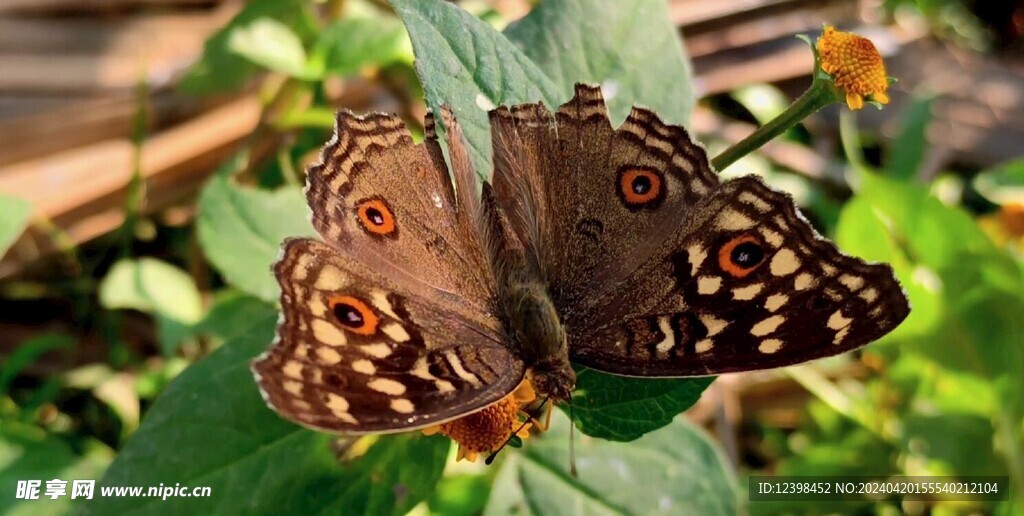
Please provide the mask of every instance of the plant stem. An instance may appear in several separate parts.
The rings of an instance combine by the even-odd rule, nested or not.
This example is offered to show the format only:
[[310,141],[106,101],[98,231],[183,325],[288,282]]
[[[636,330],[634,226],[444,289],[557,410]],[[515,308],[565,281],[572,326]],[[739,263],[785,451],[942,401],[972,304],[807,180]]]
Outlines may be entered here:
[[811,114],[834,102],[834,97],[825,84],[816,79],[809,89],[780,115],[759,128],[747,137],[733,145],[710,161],[714,169],[720,172],[744,156],[754,151],[800,122]]

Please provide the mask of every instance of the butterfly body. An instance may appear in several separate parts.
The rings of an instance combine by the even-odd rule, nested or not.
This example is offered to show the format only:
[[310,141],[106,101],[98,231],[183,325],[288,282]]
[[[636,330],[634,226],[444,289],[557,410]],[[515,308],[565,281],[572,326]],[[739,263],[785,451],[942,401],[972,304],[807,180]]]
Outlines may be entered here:
[[415,145],[400,119],[392,116],[339,114],[335,138],[325,147],[322,162],[310,168],[306,193],[322,242],[303,238],[287,241],[275,272],[282,288],[282,316],[276,344],[252,365],[267,404],[289,419],[313,428],[351,434],[409,430],[456,419],[504,398],[528,375],[540,397],[568,401],[576,381],[570,361],[613,374],[649,377],[698,376],[787,365],[856,349],[892,330],[910,310],[890,267],[846,256],[814,231],[786,194],[774,191],[754,176],[720,182],[701,147],[681,127],[664,123],[651,111],[636,107],[618,129],[612,127],[599,88],[578,84],[575,97],[553,113],[540,103],[498,108],[490,113],[494,165],[493,178],[480,189],[454,117],[443,111],[451,174],[429,117],[426,143]]
[[525,362],[531,365],[528,372],[535,391],[543,398],[550,398],[554,403],[568,400],[575,385],[575,374],[569,360],[567,336],[546,286],[539,280],[511,284],[507,290],[505,316],[510,341],[514,342]]

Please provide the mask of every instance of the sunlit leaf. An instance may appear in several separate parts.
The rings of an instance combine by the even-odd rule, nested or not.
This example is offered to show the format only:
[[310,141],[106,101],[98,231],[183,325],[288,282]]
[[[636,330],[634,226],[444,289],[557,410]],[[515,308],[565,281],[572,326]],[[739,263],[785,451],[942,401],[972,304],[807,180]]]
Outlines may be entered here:
[[264,17],[253,21],[232,31],[228,39],[228,49],[265,68],[295,77],[308,79],[313,78],[313,73],[308,69],[306,53],[301,40],[287,25],[272,18]]
[[408,38],[402,25],[396,19],[383,17],[367,18],[346,18],[326,27],[320,34],[315,48],[313,57],[323,69],[324,73],[343,76],[358,72],[361,68],[372,65],[381,66],[400,59],[407,55]]
[[203,310],[200,294],[192,278],[184,271],[171,264],[152,258],[142,258],[138,260],[122,260],[114,264],[99,286],[100,303],[107,309],[134,309],[154,315],[158,321],[161,345],[165,354],[170,354],[185,336],[190,333],[190,328],[202,318]]
[[22,199],[8,195],[0,194],[0,258],[4,255],[8,249],[17,239],[23,232],[28,223],[32,210],[31,205],[26,201]]
[[253,0],[246,3],[239,13],[224,27],[206,41],[201,58],[189,70],[181,83],[181,88],[191,93],[207,94],[235,90],[241,88],[259,70],[258,66],[248,59],[232,51],[229,47],[229,42],[234,32],[248,26],[258,19],[272,19],[285,23],[293,30],[304,36],[309,30],[303,15],[302,3],[297,0]]
[[1024,160],[1017,160],[1002,165],[993,169],[982,172],[976,176],[973,182],[975,188],[991,202],[999,204],[1011,204],[1024,205]]

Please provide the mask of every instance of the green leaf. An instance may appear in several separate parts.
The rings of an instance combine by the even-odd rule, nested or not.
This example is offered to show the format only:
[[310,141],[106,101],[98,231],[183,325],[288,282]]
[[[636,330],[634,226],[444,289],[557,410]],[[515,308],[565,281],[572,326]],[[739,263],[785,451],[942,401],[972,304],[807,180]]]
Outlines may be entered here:
[[449,439],[438,436],[427,437],[411,433],[402,435],[382,437],[361,457],[346,466],[343,474],[332,480],[338,484],[338,492],[320,505],[311,505],[326,514],[360,514],[375,515],[380,514],[403,515],[432,494],[443,473],[450,445]]
[[76,342],[72,337],[62,334],[43,334],[25,340],[16,347],[10,354],[5,357],[3,362],[0,366],[0,394],[6,394],[11,383],[21,370],[48,352],[55,350],[72,348]]
[[[873,209],[884,216],[887,225],[898,243],[912,261],[939,270],[952,266],[960,265],[964,254],[988,254],[994,252],[995,248],[990,239],[978,227],[972,218],[962,209],[944,205],[919,185],[904,183],[874,174],[862,174],[862,187],[857,194],[871,204]],[[857,242],[848,242],[852,247]]]
[[[700,397],[705,388],[713,381],[714,377],[690,379],[647,379],[616,376],[585,368],[578,368],[576,390],[573,396],[573,416],[579,429],[587,435],[618,441],[630,441],[670,423],[676,415],[692,406]],[[563,405],[563,410],[568,411],[568,407]]]
[[232,31],[228,39],[228,49],[265,68],[299,78],[312,79],[315,75],[307,68],[307,58],[301,39],[285,24],[272,18],[262,17]]
[[8,195],[0,194],[0,258],[4,255],[8,249],[21,235],[27,226],[32,210],[31,204],[22,199]]
[[907,319],[890,334],[888,339],[895,340],[912,336],[930,335],[942,322],[942,300],[932,281],[935,276],[931,269],[919,268],[911,259],[903,243],[902,232],[892,226],[885,213],[877,208],[867,196],[857,195],[843,206],[835,232],[835,239],[840,248],[846,252],[870,261],[884,262],[891,265],[908,296],[912,309]]
[[561,100],[572,97],[574,84],[578,82],[601,83],[608,101],[612,120],[615,125],[623,121],[635,102],[653,108],[663,120],[673,123],[688,123],[695,100],[691,67],[685,54],[678,29],[671,23],[666,2],[662,0],[630,0],[611,2],[600,0],[565,0],[542,2],[521,20],[507,27],[504,34],[555,83]]
[[408,54],[408,38],[402,25],[396,19],[381,17],[365,18],[347,18],[331,24],[320,33],[312,58],[319,62],[318,66],[322,66],[324,73],[344,76],[359,72],[362,68],[373,65],[380,66],[402,59]]
[[492,486],[492,475],[457,474],[459,475],[446,476],[438,483],[435,491],[427,501],[432,514],[451,516],[471,516],[480,514],[486,505]]
[[1024,204],[1024,160],[1016,160],[1004,164],[991,170],[985,171],[977,175],[973,181],[974,188],[991,202],[998,204]]
[[[104,448],[86,439],[89,448],[82,454],[76,453],[70,444],[33,426],[10,420],[3,420],[0,424],[0,483],[7,491],[0,499],[0,513],[10,516],[42,516],[67,514],[72,503],[78,500],[71,500],[72,481],[96,479],[109,461],[109,454]],[[39,499],[31,500],[15,498],[18,481],[40,480]],[[54,479],[67,481],[65,496],[55,499],[45,496],[46,481]]]
[[246,3],[242,10],[223,28],[206,41],[201,58],[188,72],[181,82],[181,89],[193,93],[216,93],[236,90],[242,87],[259,69],[253,62],[231,50],[229,43],[235,31],[248,26],[257,19],[268,18],[283,22],[304,36],[306,32],[301,24],[303,12],[300,0],[253,0]]
[[681,419],[666,427],[627,444],[583,438],[576,442],[575,451],[578,474],[576,478],[569,476],[568,425],[564,418],[556,415],[551,431],[536,439],[529,439],[523,452],[509,453],[500,469],[484,515],[511,514],[683,514],[732,515],[742,513],[736,483],[720,453],[703,432]]
[[222,341],[229,340],[248,331],[252,325],[252,321],[266,319],[278,313],[274,306],[258,298],[236,291],[228,289],[216,293],[209,310],[204,318],[196,327],[196,332],[212,336]]
[[733,91],[731,95],[747,109],[754,117],[759,125],[764,125],[784,112],[791,102],[790,98],[777,87],[767,84],[752,84]]
[[489,177],[491,172],[491,144],[487,111],[496,105],[543,101],[549,106],[556,106],[566,99],[543,72],[499,32],[455,5],[439,0],[391,0],[391,4],[407,28],[414,49],[416,71],[425,89],[427,105],[437,113],[443,103],[451,106],[463,130],[476,171],[482,176]]
[[932,117],[931,111],[935,95],[921,95],[915,97],[904,113],[900,133],[892,145],[891,154],[886,167],[889,177],[904,181],[913,180],[916,176],[923,160],[925,149],[927,145],[927,129]]
[[332,436],[309,431],[284,420],[269,410],[261,399],[249,368],[249,360],[267,348],[273,336],[274,317],[252,322],[251,331],[234,339],[178,376],[153,404],[136,433],[130,438],[97,487],[97,493],[103,486],[157,486],[161,484],[211,488],[210,497],[97,497],[83,506],[86,514],[182,514],[245,513],[249,514],[312,513],[403,514],[430,494],[441,474],[449,445],[447,439],[404,435],[379,439],[361,458],[340,465],[329,445]]
[[[208,259],[233,287],[269,302],[276,302],[279,289],[269,267],[277,259],[283,239],[290,237],[316,235],[308,219],[308,207],[299,189],[287,187],[274,191],[259,190],[237,185],[223,172],[213,177],[201,193],[199,201],[198,234],[200,243]],[[224,170],[233,170],[233,164],[229,164]]]
[[180,341],[190,333],[190,328],[202,318],[203,310],[201,296],[192,278],[184,271],[168,263],[152,258],[144,258],[137,260],[122,260],[115,263],[101,283],[99,289],[100,304],[109,309],[134,309],[155,315],[158,321],[161,344],[165,355],[173,353]]

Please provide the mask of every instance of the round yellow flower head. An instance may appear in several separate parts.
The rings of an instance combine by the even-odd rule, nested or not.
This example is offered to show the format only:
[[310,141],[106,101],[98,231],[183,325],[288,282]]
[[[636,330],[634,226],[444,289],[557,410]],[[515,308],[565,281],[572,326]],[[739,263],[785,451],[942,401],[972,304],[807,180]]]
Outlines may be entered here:
[[529,380],[525,380],[514,392],[494,403],[477,411],[460,418],[424,429],[423,433],[427,435],[439,433],[448,437],[459,444],[457,460],[465,459],[471,462],[475,461],[479,453],[489,453],[496,450],[516,431],[518,436],[524,439],[528,437],[531,423],[524,425],[519,416],[524,407],[537,399]]
[[869,97],[878,103],[887,104],[890,100],[886,93],[888,81],[882,57],[872,42],[866,38],[852,33],[837,31],[831,26],[826,26],[817,42],[817,48],[822,69],[833,77],[835,85],[846,93],[846,102],[850,109],[857,110],[863,107],[865,98]]

